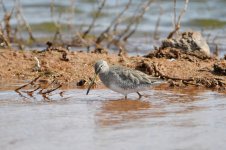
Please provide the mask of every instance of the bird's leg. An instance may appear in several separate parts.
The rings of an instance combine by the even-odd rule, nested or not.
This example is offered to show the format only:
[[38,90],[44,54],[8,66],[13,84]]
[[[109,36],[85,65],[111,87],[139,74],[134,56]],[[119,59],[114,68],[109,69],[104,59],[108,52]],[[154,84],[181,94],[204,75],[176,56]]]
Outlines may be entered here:
[[127,95],[125,95],[125,100],[127,100]]
[[139,95],[139,99],[141,99],[142,95],[138,92],[136,93]]

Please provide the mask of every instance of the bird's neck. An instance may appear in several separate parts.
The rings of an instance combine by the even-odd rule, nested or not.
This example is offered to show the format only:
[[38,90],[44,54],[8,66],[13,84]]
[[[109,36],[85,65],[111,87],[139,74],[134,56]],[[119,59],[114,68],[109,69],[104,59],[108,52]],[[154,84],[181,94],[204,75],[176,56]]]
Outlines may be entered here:
[[104,72],[99,73],[99,77],[101,81],[102,81],[105,86],[109,87],[109,81],[108,83],[109,79],[108,74],[109,74],[109,70]]

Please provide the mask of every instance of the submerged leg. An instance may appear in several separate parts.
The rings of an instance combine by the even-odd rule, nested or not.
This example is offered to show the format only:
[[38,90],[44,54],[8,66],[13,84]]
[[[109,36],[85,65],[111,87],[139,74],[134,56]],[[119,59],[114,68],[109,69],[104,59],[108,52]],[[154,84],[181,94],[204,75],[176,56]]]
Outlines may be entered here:
[[136,93],[139,95],[139,99],[141,99],[142,95],[138,92]]
[[127,95],[125,95],[125,100],[127,100]]

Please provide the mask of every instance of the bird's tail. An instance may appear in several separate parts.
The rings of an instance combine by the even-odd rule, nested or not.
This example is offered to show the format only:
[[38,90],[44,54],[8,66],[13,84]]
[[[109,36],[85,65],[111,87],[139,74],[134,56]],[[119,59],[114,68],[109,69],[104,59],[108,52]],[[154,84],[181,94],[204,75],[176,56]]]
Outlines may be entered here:
[[152,82],[151,85],[158,85],[163,84],[168,82],[160,78],[156,77],[152,77],[150,78]]

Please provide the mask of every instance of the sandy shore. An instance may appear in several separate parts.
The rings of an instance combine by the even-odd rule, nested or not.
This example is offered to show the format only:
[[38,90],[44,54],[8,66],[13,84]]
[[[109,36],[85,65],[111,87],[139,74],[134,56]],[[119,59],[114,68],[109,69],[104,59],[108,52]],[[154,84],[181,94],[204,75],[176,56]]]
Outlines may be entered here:
[[[225,60],[220,61],[214,58],[205,59],[201,59],[195,56],[189,55],[189,57],[182,57],[175,59],[174,58],[170,59],[164,56],[160,58],[156,58],[155,56],[147,56],[150,58],[138,56],[133,57],[123,56],[119,56],[116,54],[104,54],[96,53],[76,52],[72,52],[68,51],[67,54],[66,59],[63,58],[63,53],[58,51],[47,51],[43,52],[33,51],[21,51],[2,49],[0,51],[0,78],[1,82],[8,82],[18,80],[31,80],[40,75],[42,79],[49,80],[56,79],[65,85],[68,85],[72,83],[78,83],[82,79],[88,81],[92,76],[94,71],[93,66],[96,61],[100,59],[106,60],[109,64],[116,65],[122,65],[128,67],[137,69],[142,71],[150,75],[159,76],[165,79],[169,84],[169,86],[190,86],[188,85],[198,86],[215,89],[221,89],[226,87],[226,77],[216,70],[216,64],[224,64]],[[36,64],[35,57],[37,57],[40,62],[40,71],[35,69]]]

